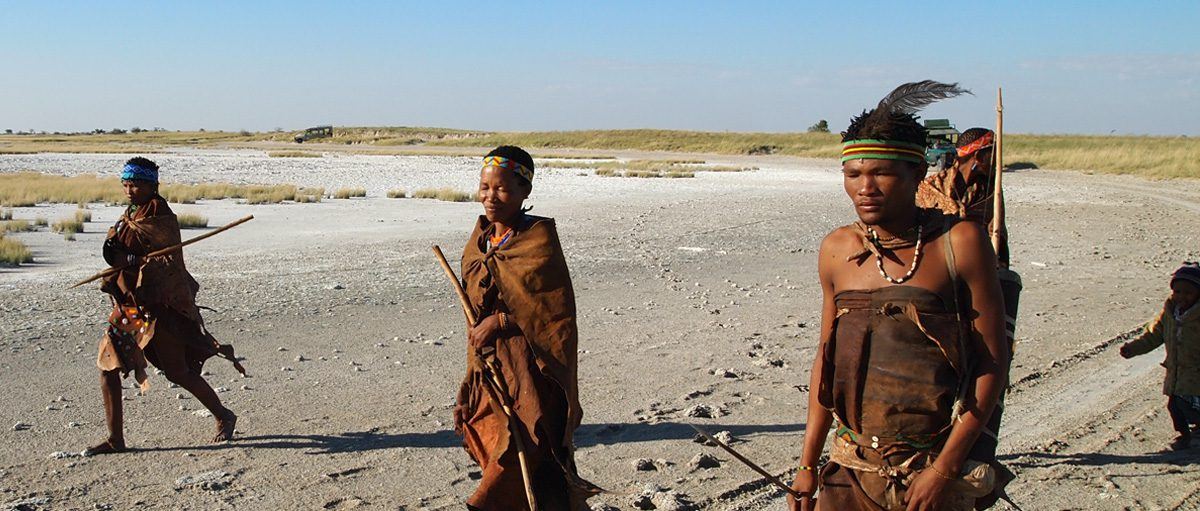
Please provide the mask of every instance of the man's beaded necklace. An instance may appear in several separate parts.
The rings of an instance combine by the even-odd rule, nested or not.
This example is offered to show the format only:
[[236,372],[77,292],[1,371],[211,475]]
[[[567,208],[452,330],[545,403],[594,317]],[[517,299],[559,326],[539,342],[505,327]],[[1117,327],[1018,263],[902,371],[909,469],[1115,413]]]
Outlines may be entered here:
[[878,233],[868,225],[866,229],[870,237],[870,241],[877,248],[874,252],[878,270],[882,277],[892,284],[901,284],[909,280],[914,276],[919,264],[922,252],[923,240],[923,225],[918,224],[917,229],[917,238],[912,262],[910,268],[904,276],[898,279],[895,279],[888,275],[883,266],[883,258],[881,254],[883,248]]

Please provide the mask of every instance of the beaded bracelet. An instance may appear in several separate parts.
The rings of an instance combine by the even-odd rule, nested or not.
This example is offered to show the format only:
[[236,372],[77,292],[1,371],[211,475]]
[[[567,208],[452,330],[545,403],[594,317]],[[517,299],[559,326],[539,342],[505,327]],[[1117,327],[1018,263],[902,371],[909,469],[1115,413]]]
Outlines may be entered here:
[[498,318],[501,330],[507,330],[509,325],[508,320],[507,314],[502,312],[498,314]]
[[957,479],[947,475],[940,470],[935,465],[931,463],[929,467],[935,474],[942,478],[946,480],[952,480]]
[[806,471],[815,472],[815,471],[814,467],[806,465],[800,465],[796,468],[800,471]]

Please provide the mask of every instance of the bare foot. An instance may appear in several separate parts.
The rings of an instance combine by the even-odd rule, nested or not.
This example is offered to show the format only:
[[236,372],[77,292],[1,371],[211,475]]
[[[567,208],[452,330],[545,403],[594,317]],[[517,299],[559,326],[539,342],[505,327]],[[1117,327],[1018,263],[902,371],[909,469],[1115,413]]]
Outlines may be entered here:
[[217,435],[214,437],[213,442],[218,443],[232,440],[234,435],[237,416],[231,411],[227,411],[227,415],[217,419]]
[[86,457],[104,454],[110,454],[123,452],[127,449],[123,441],[124,440],[117,440],[109,439],[101,443],[91,447],[83,451],[82,455]]

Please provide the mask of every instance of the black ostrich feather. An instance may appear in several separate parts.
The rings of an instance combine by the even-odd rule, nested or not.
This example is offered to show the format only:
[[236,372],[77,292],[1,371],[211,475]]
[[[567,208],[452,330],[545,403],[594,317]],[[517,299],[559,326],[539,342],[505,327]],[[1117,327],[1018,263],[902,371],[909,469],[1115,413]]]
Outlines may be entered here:
[[906,83],[899,86],[880,101],[874,112],[883,114],[898,113],[912,115],[929,105],[940,100],[949,99],[964,94],[973,94],[969,90],[960,88],[957,83],[948,84],[930,80]]

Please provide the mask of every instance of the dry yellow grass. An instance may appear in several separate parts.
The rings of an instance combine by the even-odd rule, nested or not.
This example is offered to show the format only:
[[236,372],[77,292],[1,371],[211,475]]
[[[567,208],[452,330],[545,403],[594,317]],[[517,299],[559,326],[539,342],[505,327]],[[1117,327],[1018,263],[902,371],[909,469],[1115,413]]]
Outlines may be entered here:
[[34,230],[35,226],[27,220],[10,220],[0,223],[0,233],[26,232]]
[[387,191],[386,197],[391,198],[407,198],[407,192],[403,189],[394,189]]
[[[82,175],[70,177],[29,172],[0,174],[0,204],[9,207],[23,207],[34,206],[40,203],[75,203],[84,204],[96,202],[114,204],[126,202],[119,180],[114,177],[100,178],[94,175]],[[250,204],[277,203],[290,200],[298,202],[319,202],[324,194],[324,188],[302,188],[291,185],[237,185],[225,183],[203,184],[165,184],[160,187],[159,193],[171,203],[194,204],[197,200],[244,199]],[[80,208],[80,216],[90,222],[90,212]]]
[[1135,175],[1157,179],[1172,178],[1200,178],[1200,139],[1185,137],[1137,137],[1050,135],[1013,135],[1004,137],[1004,159],[1007,166],[1027,167],[1031,164],[1039,168],[1078,170],[1088,172]]
[[338,190],[334,194],[334,198],[339,199],[346,199],[358,197],[366,197],[367,193],[364,188],[343,188]]
[[597,175],[614,175],[616,171],[631,171],[685,174],[699,172],[737,172],[757,170],[757,167],[744,167],[717,165],[708,165],[704,160],[630,160],[626,161],[553,162],[546,162],[543,168],[579,168],[601,170],[606,169],[614,171],[614,173],[602,174]]
[[209,220],[205,217],[197,214],[183,213],[181,214],[177,214],[177,218],[180,228],[184,229],[195,228],[207,228]]
[[7,238],[0,232],[0,265],[16,266],[21,264],[33,262],[33,254],[22,242]]
[[91,222],[92,218],[92,214],[91,211],[84,209],[77,209],[75,213],[75,219],[81,223]]
[[84,231],[84,223],[74,218],[65,218],[54,223],[51,227],[52,231],[65,234],[63,235],[69,234],[80,233]]
[[0,220],[11,220],[13,216],[13,213],[11,209],[4,209],[0,211]]
[[452,202],[468,202],[476,200],[474,194],[460,191],[450,188],[440,188],[436,189],[420,189],[413,192],[412,197],[419,199],[434,199]]
[[267,156],[274,158],[321,158],[322,154],[313,152],[303,151],[270,151]]

